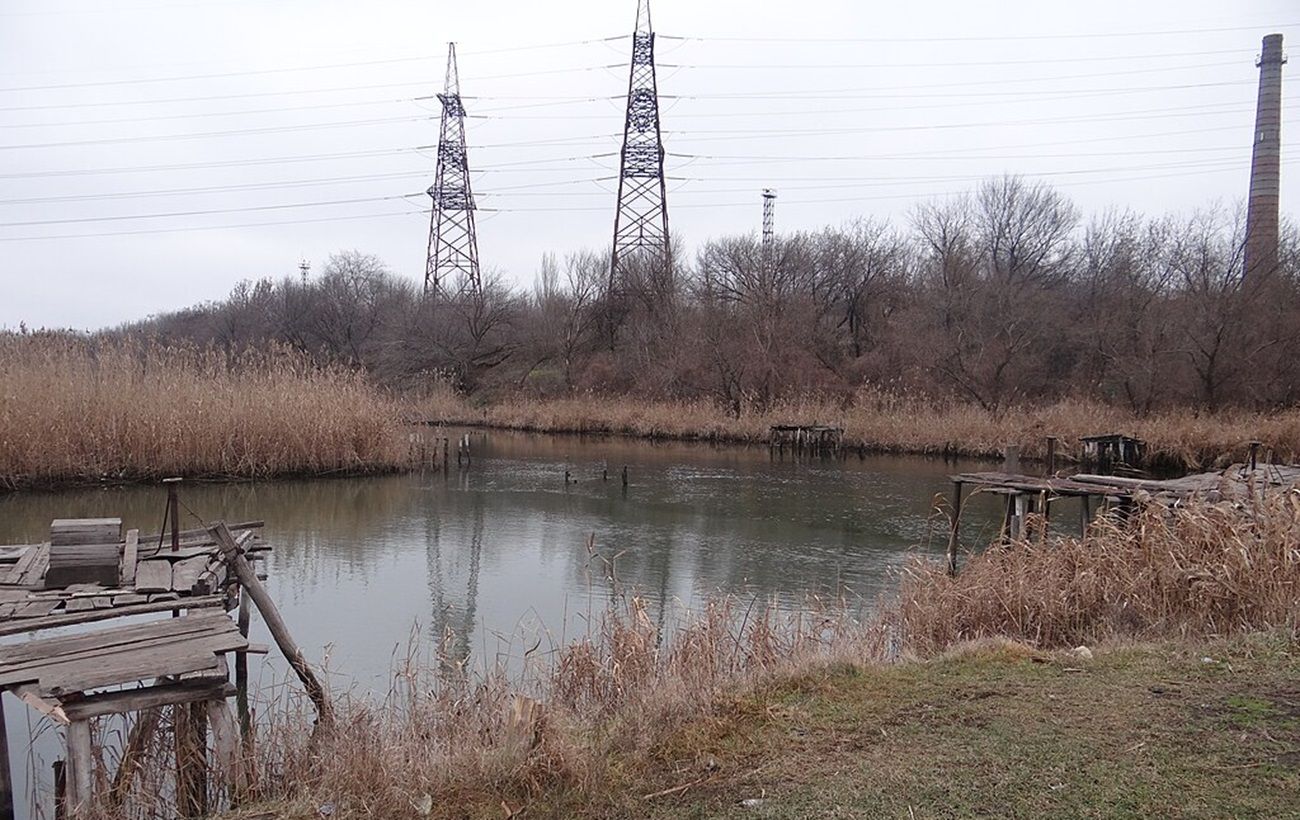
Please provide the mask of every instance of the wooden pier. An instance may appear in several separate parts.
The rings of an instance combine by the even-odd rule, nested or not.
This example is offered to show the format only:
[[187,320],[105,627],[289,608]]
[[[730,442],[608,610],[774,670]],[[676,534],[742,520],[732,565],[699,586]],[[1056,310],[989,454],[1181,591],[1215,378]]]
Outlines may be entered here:
[[773,451],[783,454],[787,449],[794,455],[838,455],[842,449],[844,432],[842,427],[819,425],[772,425],[769,431],[769,446]]
[[1094,474],[1078,474],[1070,476],[1038,476],[994,471],[953,474],[952,517],[947,555],[949,572],[956,572],[960,538],[960,518],[965,488],[1005,497],[1005,505],[1000,538],[1015,541],[1025,535],[1031,514],[1045,527],[1050,520],[1051,502],[1061,498],[1081,499],[1081,530],[1085,531],[1094,514],[1104,508],[1127,509],[1140,497],[1172,506],[1194,498],[1209,501],[1243,499],[1265,489],[1286,489],[1300,486],[1300,466],[1236,464],[1222,471],[1195,474],[1176,479],[1158,480]]
[[[171,531],[141,536],[136,530],[123,531],[120,518],[54,520],[48,542],[0,547],[0,636],[30,634],[28,641],[0,644],[0,691],[8,691],[65,730],[67,759],[56,763],[56,815],[74,819],[105,810],[121,811],[166,710],[175,740],[176,816],[199,817],[209,813],[209,775],[232,796],[245,784],[244,756],[252,741],[247,701],[247,654],[268,651],[248,642],[249,606],[256,606],[320,711],[322,723],[330,717],[323,693],[261,584],[255,564],[270,548],[260,540],[261,521],[178,530],[173,487],[170,509]],[[92,720],[125,712],[138,715],[124,744],[116,774],[107,780],[93,744]],[[13,818],[13,795],[8,743],[0,732],[0,818]],[[148,615],[155,617],[101,628],[93,622]],[[235,680],[232,686],[227,658],[234,655]],[[237,697],[238,721],[232,713],[227,699]],[[78,627],[55,635],[40,634],[58,627]]]

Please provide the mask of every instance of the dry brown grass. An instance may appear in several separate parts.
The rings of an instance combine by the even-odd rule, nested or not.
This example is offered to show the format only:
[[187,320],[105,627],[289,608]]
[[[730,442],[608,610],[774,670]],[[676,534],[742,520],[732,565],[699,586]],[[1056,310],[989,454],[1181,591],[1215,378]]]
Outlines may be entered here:
[[794,615],[720,599],[670,635],[661,635],[637,598],[609,612],[590,637],[537,657],[522,678],[498,672],[474,681],[444,662],[407,664],[386,701],[341,697],[339,731],[313,748],[307,711],[279,714],[270,742],[263,739],[258,796],[286,817],[309,817],[327,803],[342,817],[488,817],[533,804],[546,816],[622,816],[659,788],[664,772],[691,771],[708,781],[708,761],[680,759],[682,736],[721,718],[746,693],[833,667],[862,669],[908,658],[960,657],[964,646],[996,647],[1017,657],[1088,643],[1142,639],[1197,639],[1276,628],[1293,629],[1300,604],[1300,492],[1277,493],[1247,503],[1198,504],[1172,512],[1153,504],[1126,521],[1103,520],[1085,538],[1019,543],[972,556],[955,579],[938,563],[918,558],[902,577],[900,595],[860,621],[838,604]]
[[477,408],[445,398],[426,410],[426,418],[531,431],[611,434],[644,437],[764,443],[771,424],[831,424],[844,427],[847,445],[877,452],[984,457],[999,457],[1007,444],[1017,444],[1026,458],[1044,457],[1046,436],[1060,437],[1063,456],[1078,452],[1079,437],[1119,431],[1148,441],[1151,456],[1170,466],[1209,467],[1244,458],[1250,440],[1258,440],[1281,461],[1300,459],[1300,408],[1272,414],[1238,410],[1209,414],[1181,408],[1140,416],[1090,400],[1068,400],[1041,407],[1014,407],[995,414],[972,404],[942,401],[864,388],[849,403],[811,398],[787,401],[765,410],[745,410],[738,419],[711,401],[655,402],[626,397],[585,396],[550,400],[508,399]]
[[964,641],[994,637],[1025,641],[1044,647],[1063,647],[1121,638],[1226,635],[1292,625],[1300,608],[1300,490],[1260,494],[1244,502],[1196,503],[1171,513],[1155,503],[1139,508],[1128,521],[1103,516],[1084,537],[1024,541],[972,555],[954,578],[933,562],[917,561],[907,569],[901,585],[898,615],[908,648],[925,655]]
[[135,480],[168,476],[260,478],[288,474],[321,474],[389,469],[404,465],[409,449],[403,429],[404,405],[379,391],[358,373],[313,365],[304,357],[285,350],[230,356],[219,351],[165,348],[144,344],[94,342],[73,337],[0,335],[0,490],[76,482]]

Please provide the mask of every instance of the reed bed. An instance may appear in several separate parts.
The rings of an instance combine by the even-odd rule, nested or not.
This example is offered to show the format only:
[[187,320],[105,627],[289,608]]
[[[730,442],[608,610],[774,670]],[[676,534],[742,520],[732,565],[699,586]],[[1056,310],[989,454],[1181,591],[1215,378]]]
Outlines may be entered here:
[[68,483],[151,479],[166,476],[261,478],[297,474],[316,475],[394,469],[405,464],[409,450],[403,430],[405,405],[372,386],[361,373],[315,365],[302,355],[283,349],[235,355],[212,349],[167,348],[144,343],[94,341],[75,337],[0,335],[0,488],[16,489]]
[[924,656],[964,641],[993,637],[1014,639],[1050,649],[1117,639],[1223,635],[1294,626],[1300,607],[1300,490],[1262,492],[1244,502],[1194,503],[1171,513],[1158,503],[1143,505],[1128,520],[1106,515],[1091,527],[1086,537],[1025,540],[972,555],[954,578],[934,562],[914,561],[901,580],[897,617],[909,649]]
[[[287,817],[313,817],[325,806],[337,816],[436,817],[489,816],[543,801],[548,813],[621,817],[663,785],[644,778],[674,762],[675,737],[767,686],[837,668],[921,661],[975,644],[1003,645],[1024,653],[1117,641],[1198,638],[1281,628],[1294,630],[1300,606],[1300,492],[1263,495],[1245,503],[1196,504],[1173,511],[1152,503],[1126,520],[1104,518],[1083,538],[1041,538],[971,555],[956,578],[932,559],[916,558],[901,575],[899,593],[858,618],[841,602],[814,605],[800,614],[720,598],[668,635],[661,634],[637,597],[609,611],[586,639],[531,654],[524,673],[471,676],[446,658],[407,659],[386,699],[340,696],[336,733],[313,739],[308,707],[273,709],[274,728],[259,741],[257,805]],[[699,772],[701,761],[678,761],[686,772]]]
[[1172,468],[1209,468],[1245,458],[1250,440],[1260,440],[1273,459],[1290,462],[1300,458],[1300,408],[1270,413],[1239,410],[1205,413],[1183,407],[1140,416],[1088,399],[1068,400],[1042,406],[1015,406],[995,413],[969,403],[942,400],[866,387],[847,400],[812,397],[780,402],[768,408],[746,408],[737,416],[712,401],[650,401],[629,397],[583,396],[550,400],[508,398],[480,407],[444,400],[428,411],[428,418],[518,430],[751,443],[766,442],[772,424],[832,424],[844,428],[846,446],[873,452],[991,458],[1000,457],[1008,444],[1018,445],[1024,458],[1044,458],[1047,436],[1059,437],[1062,457],[1079,452],[1082,436],[1118,432],[1144,439],[1154,462]]

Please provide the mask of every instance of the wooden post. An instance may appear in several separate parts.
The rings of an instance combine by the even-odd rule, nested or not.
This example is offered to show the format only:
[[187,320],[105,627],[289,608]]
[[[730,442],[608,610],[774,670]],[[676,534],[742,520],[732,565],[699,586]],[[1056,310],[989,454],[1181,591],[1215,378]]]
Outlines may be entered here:
[[959,547],[959,530],[963,485],[961,481],[955,481],[953,487],[953,506],[952,519],[947,554],[949,574],[955,575],[957,571],[957,555]]
[[[240,728],[246,746],[251,745],[252,722],[249,705],[247,652],[240,651],[235,654],[236,699]],[[238,613],[238,628],[244,638],[248,638],[251,616],[251,610],[248,592],[240,586],[240,603]]]
[[172,704],[177,776],[177,809],[180,817],[197,818],[207,815],[207,726],[206,713],[200,704]]
[[332,709],[322,686],[306,661],[283,620],[273,600],[262,585],[255,572],[224,523],[219,521],[210,527],[209,531],[216,541],[223,557],[230,564],[244,589],[257,607],[276,642],[305,687],[307,693],[318,709],[318,725],[328,728],[333,724]]
[[628,466],[624,465],[622,469],[622,486],[626,488],[629,484],[628,471]]
[[55,820],[67,820],[67,788],[66,765],[64,760],[57,760],[52,764],[54,785],[54,814]]
[[5,712],[3,702],[3,694],[0,692],[0,820],[14,820],[15,814],[13,788],[9,755],[9,747],[5,722]]
[[90,806],[93,779],[92,764],[92,744],[89,720],[77,720],[71,722],[66,730],[67,742],[67,799],[68,817],[73,818],[81,818],[87,816]]
[[224,698],[216,698],[206,701],[207,717],[212,729],[214,751],[221,783],[229,789],[235,803],[243,794],[246,786],[243,763],[239,740],[239,731]]
[[1056,436],[1048,436],[1046,440],[1047,444],[1047,471],[1049,475],[1054,475],[1056,467],[1056,449],[1058,440]]

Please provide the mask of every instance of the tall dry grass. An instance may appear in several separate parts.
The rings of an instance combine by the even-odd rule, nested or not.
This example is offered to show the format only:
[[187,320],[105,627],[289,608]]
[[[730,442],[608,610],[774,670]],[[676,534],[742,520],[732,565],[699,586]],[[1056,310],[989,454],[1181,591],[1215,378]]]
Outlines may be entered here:
[[653,438],[693,439],[753,443],[766,441],[770,425],[795,423],[843,426],[847,445],[877,452],[998,458],[1008,444],[1018,445],[1026,458],[1044,458],[1047,435],[1061,438],[1061,456],[1079,452],[1081,436],[1117,432],[1144,438],[1155,461],[1173,467],[1208,468],[1244,458],[1251,440],[1260,440],[1275,459],[1289,462],[1300,458],[1300,408],[1271,413],[1238,410],[1204,414],[1188,407],[1139,416],[1092,400],[1070,400],[1039,407],[1021,406],[994,413],[973,404],[896,393],[888,390],[862,389],[847,402],[812,397],[786,401],[769,408],[744,410],[737,418],[712,401],[646,401],[630,397],[584,396],[550,400],[506,399],[480,407],[444,398],[426,411],[427,418],[531,431],[611,434]]
[[922,661],[973,640],[1001,638],[1047,650],[1119,639],[1195,638],[1284,627],[1294,630],[1300,607],[1300,491],[1256,496],[1247,503],[1196,504],[1172,511],[1153,503],[1126,520],[1105,518],[1083,538],[1024,541],[971,556],[958,576],[949,578],[942,564],[918,557],[901,576],[899,594],[858,619],[840,603],[793,614],[719,599],[669,635],[661,634],[637,598],[609,612],[589,637],[537,654],[522,676],[499,671],[474,679],[442,658],[405,664],[388,698],[341,697],[337,733],[312,741],[309,709],[276,711],[275,728],[260,743],[256,799],[286,817],[310,817],[326,804],[339,816],[460,817],[542,803],[550,813],[627,814],[627,807],[667,786],[642,778],[668,760],[682,769],[676,784],[708,780],[707,761],[674,759],[674,738],[686,725],[726,710],[750,690],[834,665]]
[[156,478],[169,475],[256,478],[283,475],[390,469],[405,464],[408,448],[403,431],[404,405],[376,389],[359,373],[312,364],[306,357],[284,350],[230,356],[214,349],[181,349],[123,342],[99,342],[64,336],[0,335],[0,488],[12,489],[75,482]]
[[1257,493],[1243,502],[1195,503],[1171,512],[1155,502],[1141,507],[1127,520],[1111,516],[1100,518],[1085,537],[1026,540],[972,555],[954,578],[933,562],[915,561],[902,577],[897,615],[907,645],[923,656],[963,641],[997,636],[1054,648],[1114,639],[1238,633],[1294,625],[1300,612],[1300,489]]

